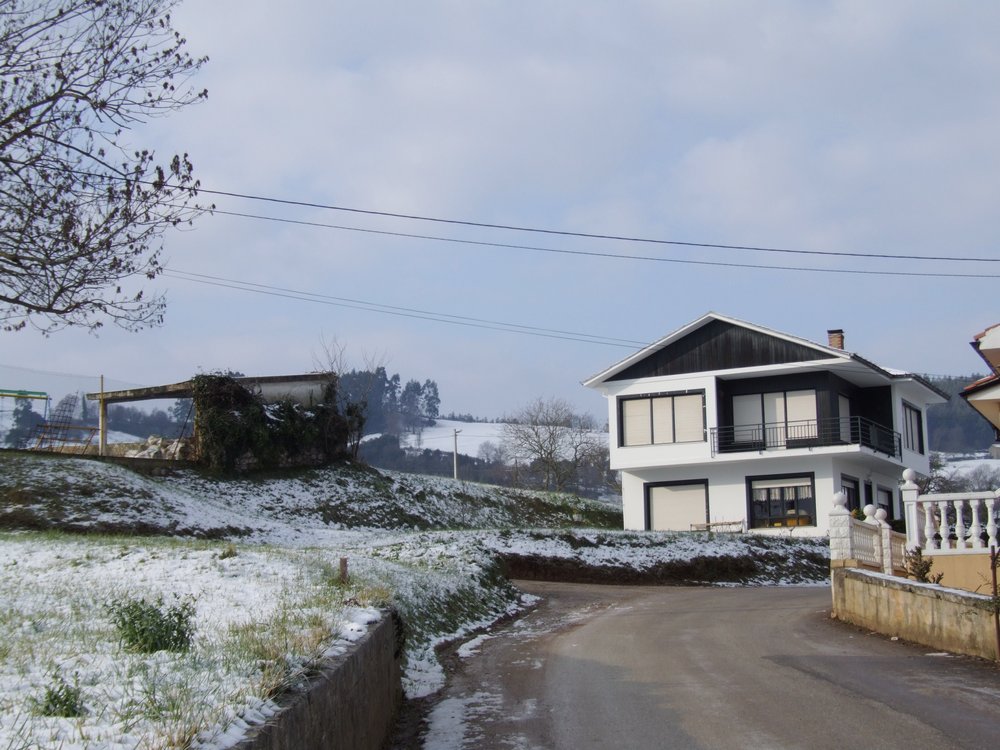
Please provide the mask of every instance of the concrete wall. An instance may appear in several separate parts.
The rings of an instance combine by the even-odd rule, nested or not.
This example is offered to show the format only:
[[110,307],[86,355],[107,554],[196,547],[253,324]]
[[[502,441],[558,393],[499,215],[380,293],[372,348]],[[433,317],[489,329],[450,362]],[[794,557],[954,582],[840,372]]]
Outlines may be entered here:
[[930,558],[932,562],[931,575],[942,573],[943,577],[940,583],[944,586],[989,595],[992,591],[992,580],[990,566],[990,556],[988,550],[984,550],[980,553],[950,554],[935,554],[931,552],[924,552],[925,558]]
[[988,607],[989,597],[849,568],[836,568],[832,571],[833,593],[833,616],[864,628],[924,645],[934,649],[998,660],[993,614]]
[[322,748],[326,750],[380,750],[391,733],[396,712],[402,701],[399,660],[401,647],[397,637],[397,626],[391,616],[385,616],[345,654],[330,660],[304,690],[291,693],[280,700],[282,710],[246,739],[234,746],[232,750],[305,750],[309,748]]

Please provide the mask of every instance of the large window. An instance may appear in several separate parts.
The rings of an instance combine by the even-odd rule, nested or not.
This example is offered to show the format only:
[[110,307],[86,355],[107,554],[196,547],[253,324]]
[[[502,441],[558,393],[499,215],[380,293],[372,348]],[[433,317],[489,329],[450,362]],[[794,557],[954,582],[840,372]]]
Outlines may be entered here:
[[621,399],[620,404],[620,446],[633,446],[705,441],[704,391],[693,393],[665,394]]
[[739,443],[751,442],[770,447],[783,447],[790,441],[813,439],[817,438],[817,402],[815,390],[797,390],[741,395],[733,396],[733,441]]
[[903,447],[911,451],[923,454],[924,452],[922,418],[922,414],[920,410],[904,402],[903,407]]
[[749,527],[756,528],[806,526],[815,525],[814,481],[812,474],[791,476],[747,478],[750,512]]

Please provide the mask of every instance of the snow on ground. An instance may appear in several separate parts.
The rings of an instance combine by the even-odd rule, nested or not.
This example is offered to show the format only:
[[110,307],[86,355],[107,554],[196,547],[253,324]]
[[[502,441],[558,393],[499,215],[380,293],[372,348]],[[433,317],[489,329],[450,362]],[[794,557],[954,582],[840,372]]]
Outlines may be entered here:
[[[145,477],[121,467],[92,461],[0,454],[0,521],[22,518],[33,525],[50,518],[63,527],[130,532],[121,536],[9,532],[0,535],[0,748],[167,747],[193,737],[193,748],[225,748],[275,710],[266,684],[277,668],[291,683],[329,650],[344,648],[386,604],[398,610],[408,629],[403,685],[409,698],[430,695],[445,684],[435,648],[446,642],[470,637],[505,616],[531,605],[503,576],[501,558],[509,555],[566,560],[578,565],[643,571],[670,561],[702,557],[756,558],[766,562],[754,583],[794,583],[795,555],[825,556],[824,541],[674,533],[638,533],[589,528],[529,529],[513,527],[543,517],[547,525],[568,527],[599,505],[584,500],[370,470],[330,470],[226,481],[183,470],[164,477]],[[194,602],[194,647],[187,653],[132,654],[122,650],[108,613],[108,603],[133,597],[160,598],[165,602]],[[77,719],[38,716],[37,701],[59,684],[78,685],[85,714]],[[338,583],[337,573],[342,556],[349,560],[350,584]],[[135,537],[136,528],[161,536]],[[475,530],[447,529],[451,525],[479,527]]]
[[1000,472],[1000,459],[991,458],[986,454],[965,455],[953,454],[942,454],[946,462],[945,469],[946,473],[954,471],[961,475],[968,474],[978,469],[985,469],[996,472]]
[[455,430],[459,431],[458,437],[458,453],[474,457],[478,456],[481,445],[487,442],[500,443],[503,438],[503,423],[471,423],[452,420],[437,419],[434,426],[424,428],[418,433],[406,434],[400,438],[400,447],[426,449],[450,452],[454,450],[455,442]]
[[[481,446],[488,441],[498,445],[504,441],[504,423],[473,423],[441,419],[437,419],[434,426],[424,428],[418,433],[406,434],[400,438],[400,447],[436,450],[453,452],[455,444],[455,432],[457,429],[458,453],[477,458]],[[598,434],[602,440],[607,441],[607,432]]]

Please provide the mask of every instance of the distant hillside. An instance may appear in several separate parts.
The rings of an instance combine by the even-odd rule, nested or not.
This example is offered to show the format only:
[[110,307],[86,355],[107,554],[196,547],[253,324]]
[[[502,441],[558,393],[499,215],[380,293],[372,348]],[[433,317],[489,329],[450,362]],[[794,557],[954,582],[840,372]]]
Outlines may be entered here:
[[973,374],[966,376],[923,376],[930,382],[951,397],[947,403],[929,407],[927,414],[928,422],[927,427],[931,451],[953,453],[979,452],[987,450],[994,441],[994,431],[988,422],[980,415],[959,395],[964,388],[983,376]]

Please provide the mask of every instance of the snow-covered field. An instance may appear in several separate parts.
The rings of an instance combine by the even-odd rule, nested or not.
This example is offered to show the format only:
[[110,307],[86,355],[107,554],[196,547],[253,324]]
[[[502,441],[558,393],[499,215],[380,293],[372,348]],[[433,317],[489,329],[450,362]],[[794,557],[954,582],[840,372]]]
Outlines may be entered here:
[[499,444],[503,438],[503,423],[472,423],[441,419],[437,419],[434,426],[424,428],[418,433],[409,433],[400,438],[401,447],[440,450],[448,453],[454,450],[457,430],[458,453],[476,458],[482,444],[488,442]]
[[[274,710],[274,690],[299,681],[317,659],[346,646],[385,605],[396,607],[408,629],[404,687],[409,697],[429,695],[443,685],[444,675],[434,649],[444,642],[466,637],[529,604],[501,573],[503,558],[551,558],[602,569],[643,571],[695,557],[761,561],[747,583],[795,583],[807,560],[815,571],[827,552],[823,542],[571,528],[584,520],[608,523],[608,508],[579,499],[361,469],[303,472],[285,476],[224,481],[184,470],[165,477],[144,477],[123,468],[94,461],[0,454],[0,527],[56,527],[130,533],[70,535],[52,530],[0,532],[0,748],[81,748],[226,747]],[[193,603],[193,643],[189,652],[136,654],[122,648],[107,605],[133,598]],[[82,716],[66,718],[39,715],[47,689],[78,689]],[[339,582],[339,559],[348,558],[350,583]],[[535,524],[562,529],[525,529]],[[135,536],[136,529],[159,536]]]

